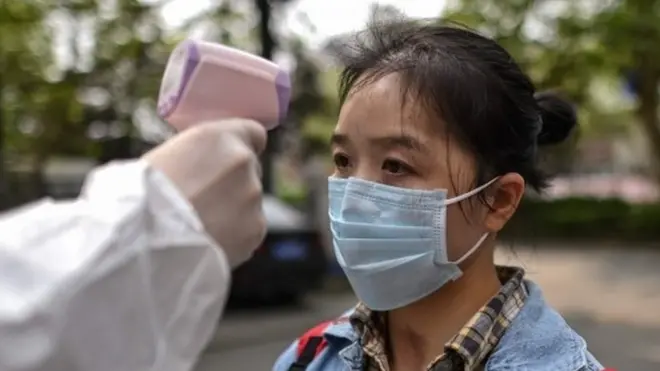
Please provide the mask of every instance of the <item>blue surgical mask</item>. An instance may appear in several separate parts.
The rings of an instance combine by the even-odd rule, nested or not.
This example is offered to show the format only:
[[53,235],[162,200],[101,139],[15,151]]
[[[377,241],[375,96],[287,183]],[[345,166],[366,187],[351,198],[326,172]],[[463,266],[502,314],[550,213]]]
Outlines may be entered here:
[[429,295],[448,283],[460,277],[462,272],[458,265],[476,251],[489,234],[485,234],[459,260],[452,262],[448,259],[446,233],[446,211],[448,205],[459,202],[479,193],[493,183],[497,178],[463,195],[448,199],[446,190],[429,191],[400,188],[356,178],[346,179],[331,177],[329,181],[329,212],[335,256],[359,299],[372,310],[391,310],[405,306]]

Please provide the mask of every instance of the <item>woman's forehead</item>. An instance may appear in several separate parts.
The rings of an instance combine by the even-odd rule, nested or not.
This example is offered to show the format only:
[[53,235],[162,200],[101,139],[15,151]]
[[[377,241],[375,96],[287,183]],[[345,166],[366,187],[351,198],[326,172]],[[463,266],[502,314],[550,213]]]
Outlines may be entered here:
[[395,73],[363,85],[358,85],[348,96],[341,110],[338,123],[334,132],[348,136],[405,136],[431,139],[436,136],[442,124],[432,117],[419,101],[413,96],[404,94],[399,78]]

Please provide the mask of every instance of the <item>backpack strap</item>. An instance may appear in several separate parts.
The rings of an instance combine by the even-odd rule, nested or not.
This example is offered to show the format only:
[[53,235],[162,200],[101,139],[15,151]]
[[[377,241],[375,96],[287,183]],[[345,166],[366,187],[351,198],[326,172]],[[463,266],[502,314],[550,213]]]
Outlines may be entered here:
[[290,366],[289,371],[305,371],[309,365],[316,357],[327,345],[327,343],[323,335],[328,326],[334,323],[336,321],[327,321],[321,323],[304,333],[298,340],[297,351],[296,350],[297,360]]

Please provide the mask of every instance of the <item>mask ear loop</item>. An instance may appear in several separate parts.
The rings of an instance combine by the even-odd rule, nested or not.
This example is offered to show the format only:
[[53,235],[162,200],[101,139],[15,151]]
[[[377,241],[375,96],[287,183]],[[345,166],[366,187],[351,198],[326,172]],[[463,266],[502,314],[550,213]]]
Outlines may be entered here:
[[489,233],[484,233],[481,237],[472,248],[467,251],[463,256],[454,262],[455,264],[459,264],[461,263],[471,256],[483,243],[487,237],[488,237]]
[[[500,177],[496,177],[488,182],[468,192],[456,197],[444,201],[446,206],[459,202],[460,202],[475,195],[479,193],[497,181]],[[472,248],[471,248],[460,258],[453,263],[460,264],[472,255],[483,243],[486,239],[490,233],[484,233]]]
[[473,196],[479,193],[497,181],[500,177],[499,176],[494,178],[488,182],[468,192],[450,199],[446,199],[444,203],[445,206],[460,202]]

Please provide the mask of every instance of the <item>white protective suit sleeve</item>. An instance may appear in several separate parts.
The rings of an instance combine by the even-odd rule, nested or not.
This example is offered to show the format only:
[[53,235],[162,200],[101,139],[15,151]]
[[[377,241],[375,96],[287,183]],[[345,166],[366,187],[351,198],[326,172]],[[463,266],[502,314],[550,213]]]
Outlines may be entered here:
[[88,177],[81,196],[77,200],[63,202],[45,201],[8,213],[0,218],[0,371],[190,371],[213,334],[226,299],[231,272],[224,253],[206,234],[194,211],[165,176],[152,169],[142,160],[113,164],[97,170]]

